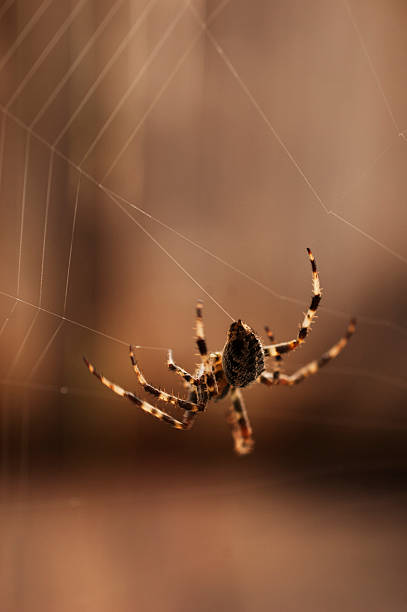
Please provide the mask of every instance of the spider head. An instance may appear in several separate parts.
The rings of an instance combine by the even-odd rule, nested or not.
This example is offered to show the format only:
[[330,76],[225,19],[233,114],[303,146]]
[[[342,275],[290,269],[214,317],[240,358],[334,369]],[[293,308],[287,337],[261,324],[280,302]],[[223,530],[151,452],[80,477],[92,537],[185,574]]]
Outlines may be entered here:
[[260,340],[252,329],[246,324],[240,320],[231,323],[227,336],[227,340],[223,350],[222,359],[222,365],[226,378],[231,385],[237,387],[244,387],[258,378],[265,368],[264,363],[264,350]]

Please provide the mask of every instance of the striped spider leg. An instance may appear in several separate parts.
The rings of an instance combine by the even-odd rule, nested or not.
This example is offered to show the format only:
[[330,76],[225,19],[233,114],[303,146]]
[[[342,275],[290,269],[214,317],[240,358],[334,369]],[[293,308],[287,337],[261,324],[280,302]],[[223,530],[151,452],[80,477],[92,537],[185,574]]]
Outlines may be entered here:
[[[273,374],[275,377],[279,376],[281,364],[283,359],[281,354],[277,354],[273,359],[277,362],[275,368],[273,368]],[[265,326],[264,328],[270,342],[274,343],[274,335],[268,326]]]
[[[273,333],[268,326],[264,326],[265,331],[268,338],[271,343],[274,343],[275,338]],[[274,356],[275,361],[280,362],[282,361],[282,355],[280,354],[278,354]]]
[[130,348],[130,352],[134,370],[138,376],[140,384],[144,387],[145,390],[153,395],[159,400],[178,406],[184,410],[184,416],[181,420],[176,419],[167,413],[152,405],[148,402],[140,398],[133,393],[122,388],[108,379],[102,374],[97,371],[93,365],[84,357],[84,361],[90,372],[104,385],[121,397],[127,398],[138,406],[145,412],[167,423],[176,429],[189,429],[192,425],[192,421],[189,417],[185,417],[185,415],[194,414],[203,410],[205,406],[191,401],[184,400],[173,395],[168,394],[148,384],[144,378],[136,363],[132,349]]
[[214,355],[208,355],[207,345],[204,332],[203,317],[202,315],[203,305],[201,300],[198,300],[196,308],[196,343],[200,354],[206,380],[205,380],[210,399],[218,394],[218,389],[211,358]]
[[[199,300],[196,307],[196,342],[201,359],[201,364],[198,366],[194,377],[174,362],[172,354],[172,350],[169,350],[167,363],[169,369],[179,375],[184,381],[185,385],[189,390],[189,401],[196,403],[202,403],[206,405],[207,401],[218,394],[218,390],[215,375],[214,366],[221,364],[221,355],[218,359],[218,354],[214,354],[208,355],[207,345],[204,332],[203,318],[202,314],[203,306],[202,302]],[[184,418],[191,423],[195,420],[197,414],[191,412],[184,413]]]
[[314,360],[297,370],[294,374],[290,375],[281,374],[279,370],[272,372],[268,372],[266,371],[261,374],[258,381],[269,386],[280,385],[292,386],[301,382],[310,376],[316,373],[320,368],[324,366],[337,356],[344,348],[355,331],[356,321],[355,319],[351,319],[345,333],[335,345],[334,345],[318,359]]
[[296,338],[290,341],[282,343],[269,345],[264,347],[264,352],[266,357],[277,357],[283,354],[296,349],[301,344],[305,341],[307,335],[322,297],[319,278],[315,260],[311,250],[307,248],[307,250],[311,264],[312,270],[313,296],[310,305],[302,323]]
[[231,397],[232,403],[228,408],[226,414],[226,419],[230,426],[233,439],[235,452],[240,455],[245,455],[250,453],[254,446],[254,441],[252,437],[252,430],[241,391],[235,387],[231,387]]
[[[169,394],[151,385],[147,382],[140,369],[135,358],[134,351],[130,345],[130,357],[133,369],[137,376],[140,384],[146,392],[148,392],[159,400],[170,403],[187,411],[196,412],[204,410],[208,400],[203,388],[204,384],[198,379],[196,379],[191,375],[174,364],[171,357],[171,363],[169,360],[169,369],[174,369],[179,373],[180,370],[184,379],[191,385],[195,386],[197,390],[196,396],[200,399],[196,403],[185,400]],[[169,351],[169,358],[170,360],[171,351]]]

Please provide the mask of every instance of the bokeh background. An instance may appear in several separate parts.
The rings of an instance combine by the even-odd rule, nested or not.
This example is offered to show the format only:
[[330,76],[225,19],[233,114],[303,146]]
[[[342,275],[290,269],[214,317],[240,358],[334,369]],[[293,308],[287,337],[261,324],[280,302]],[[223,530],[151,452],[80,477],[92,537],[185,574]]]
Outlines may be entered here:
[[[407,103],[407,5],[397,0],[295,1],[190,0],[3,0],[0,5],[0,344],[1,418],[0,603],[1,611],[171,611],[256,610],[405,611],[407,423],[406,281]],[[186,393],[166,368],[166,347],[172,347],[177,362],[192,371],[197,361],[193,327],[196,299],[204,297],[207,340],[212,349],[222,348],[230,319],[190,278],[194,278],[233,318],[241,318],[260,333],[269,324],[279,341],[293,338],[311,297],[311,277],[305,249],[308,245],[316,255],[324,294],[320,313],[307,344],[283,362],[287,374],[324,352],[344,331],[350,314],[358,316],[358,332],[338,359],[315,377],[292,389],[251,386],[244,393],[256,440],[255,452],[249,457],[235,457],[222,403],[212,404],[188,434],[171,430],[104,389],[83,367],[84,354],[111,379],[130,389],[138,387],[128,359],[128,343],[142,345],[137,357],[148,380],[170,392]],[[108,188],[132,204],[109,197]]]

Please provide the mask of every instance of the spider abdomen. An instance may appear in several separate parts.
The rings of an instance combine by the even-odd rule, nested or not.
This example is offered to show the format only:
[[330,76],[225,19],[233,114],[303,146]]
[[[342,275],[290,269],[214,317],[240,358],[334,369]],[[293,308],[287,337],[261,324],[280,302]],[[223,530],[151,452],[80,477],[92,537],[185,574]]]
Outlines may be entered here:
[[265,368],[264,362],[265,354],[260,340],[248,325],[239,320],[232,323],[228,332],[227,341],[223,350],[222,359],[222,365],[226,378],[231,385],[235,387],[244,387],[258,378]]

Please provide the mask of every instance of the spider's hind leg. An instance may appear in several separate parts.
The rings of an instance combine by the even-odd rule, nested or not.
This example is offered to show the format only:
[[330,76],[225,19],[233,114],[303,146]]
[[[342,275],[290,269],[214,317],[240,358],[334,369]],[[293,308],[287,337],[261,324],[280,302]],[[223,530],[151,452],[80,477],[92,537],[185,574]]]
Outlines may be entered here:
[[227,422],[229,423],[234,441],[234,448],[236,453],[240,455],[245,455],[250,453],[253,449],[254,445],[254,441],[252,437],[252,430],[246,410],[244,400],[242,394],[238,388],[233,387],[231,390],[231,397],[232,403],[228,408],[226,415]]
[[[264,327],[264,328],[268,338],[271,343],[274,343],[275,339],[275,337],[273,333],[269,327],[267,326]],[[277,354],[274,358],[276,362],[281,362],[282,360],[282,356],[281,354]]]
[[346,332],[342,338],[318,359],[314,360],[302,367],[291,375],[282,374],[277,370],[273,372],[263,372],[259,378],[258,381],[269,386],[280,384],[281,385],[292,386],[301,382],[310,376],[316,373],[320,368],[324,366],[337,356],[343,349],[355,331],[356,321],[352,318],[348,325]]

